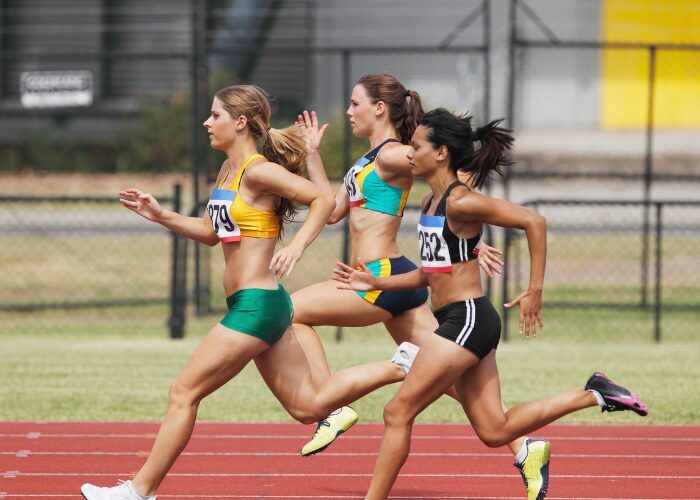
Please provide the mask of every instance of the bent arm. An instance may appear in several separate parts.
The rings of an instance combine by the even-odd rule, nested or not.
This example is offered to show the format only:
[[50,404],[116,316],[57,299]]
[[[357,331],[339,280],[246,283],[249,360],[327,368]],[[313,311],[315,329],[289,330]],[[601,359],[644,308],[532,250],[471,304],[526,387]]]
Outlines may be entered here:
[[334,275],[333,279],[341,283],[337,288],[360,291],[385,290],[411,290],[424,287],[428,284],[427,274],[420,269],[416,269],[407,273],[392,276],[382,277],[375,277],[366,265],[361,262],[361,268],[355,269],[342,262],[337,262],[337,268],[333,270]]
[[209,246],[216,246],[220,241],[216,233],[213,229],[213,225],[208,213],[203,217],[193,217],[187,216],[168,210],[164,210],[161,218],[157,222],[170,230],[182,235],[188,238],[205,244]]
[[473,192],[448,197],[447,208],[448,220],[454,218],[462,222],[483,222],[496,225],[501,227],[521,229],[525,231],[527,237],[530,256],[530,277],[528,289],[513,300],[504,306],[509,308],[516,305],[520,305],[519,331],[527,336],[531,334],[536,335],[537,325],[543,327],[541,315],[542,295],[546,258],[546,220],[534,211],[508,201],[492,198]]
[[158,223],[172,231],[194,240],[213,246],[220,242],[207,213],[204,218],[185,216],[173,211],[163,209],[152,195],[133,188],[120,191],[120,203],[125,207],[150,221]]
[[328,192],[313,182],[291,173],[279,165],[273,164],[275,168],[255,170],[261,175],[256,176],[256,182],[262,183],[266,190],[292,202],[297,202],[309,207],[307,216],[302,226],[297,232],[289,246],[295,245],[304,250],[316,238],[326,224],[326,221],[335,207],[332,191]]
[[377,290],[394,290],[398,291],[403,290],[412,290],[428,286],[428,275],[420,267],[407,273],[392,276],[380,277],[376,277]]

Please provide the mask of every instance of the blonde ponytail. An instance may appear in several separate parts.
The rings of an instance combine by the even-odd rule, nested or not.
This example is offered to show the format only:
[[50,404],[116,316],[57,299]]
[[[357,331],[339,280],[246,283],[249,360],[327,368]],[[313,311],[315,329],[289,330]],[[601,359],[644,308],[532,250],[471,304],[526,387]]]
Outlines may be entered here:
[[307,154],[306,145],[304,138],[297,126],[291,126],[283,129],[270,128],[267,133],[262,146],[262,154],[269,160],[281,165],[292,173],[299,173],[305,163]]
[[[270,128],[270,118],[271,114],[270,99],[266,92],[258,86],[252,85],[237,85],[220,89],[215,96],[221,101],[224,108],[231,117],[246,115],[248,125],[252,133],[261,147],[261,152],[269,161],[279,164],[292,173],[299,175],[306,159],[306,143],[300,130],[294,125],[281,130]],[[275,209],[280,221],[280,239],[286,222],[291,222],[301,206],[281,197]]]

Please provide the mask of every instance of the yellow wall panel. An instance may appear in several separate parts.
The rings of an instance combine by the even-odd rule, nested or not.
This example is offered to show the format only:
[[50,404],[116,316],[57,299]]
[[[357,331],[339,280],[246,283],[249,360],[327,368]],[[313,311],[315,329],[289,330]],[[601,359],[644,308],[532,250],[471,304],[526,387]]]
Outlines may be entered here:
[[[631,42],[690,44],[700,44],[700,2],[693,0],[603,0],[602,19],[602,37],[605,42]],[[624,127],[641,127],[646,126],[649,70],[649,51],[604,49],[602,53],[601,78],[601,123],[603,127],[615,128]],[[654,122],[656,126],[679,127],[700,127],[700,51],[657,50]]]

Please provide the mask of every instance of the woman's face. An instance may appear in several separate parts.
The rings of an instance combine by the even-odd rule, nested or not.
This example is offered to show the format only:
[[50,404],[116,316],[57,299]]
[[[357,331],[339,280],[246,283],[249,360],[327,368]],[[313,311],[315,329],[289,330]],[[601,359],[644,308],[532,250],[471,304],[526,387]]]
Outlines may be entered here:
[[236,126],[236,122],[224,108],[220,100],[215,97],[212,105],[210,117],[202,124],[207,130],[210,140],[210,144],[213,149],[224,151],[228,150],[233,144],[237,135]]
[[372,133],[376,119],[376,103],[372,103],[371,99],[363,85],[357,84],[354,88],[351,97],[351,101],[346,113],[349,118],[352,131],[354,136],[359,137],[367,137]]
[[437,159],[438,151],[428,139],[429,128],[421,125],[414,132],[410,142],[410,148],[407,155],[411,169],[412,175],[418,177],[423,177],[432,172],[437,168]]

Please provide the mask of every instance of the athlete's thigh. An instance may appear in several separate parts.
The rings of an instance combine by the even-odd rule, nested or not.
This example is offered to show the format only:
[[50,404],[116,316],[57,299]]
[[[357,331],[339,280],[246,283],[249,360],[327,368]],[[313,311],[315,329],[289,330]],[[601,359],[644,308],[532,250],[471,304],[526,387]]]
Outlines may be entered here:
[[428,406],[443,394],[462,374],[476,363],[478,359],[474,354],[451,341],[436,335],[425,340],[416,357],[408,374],[393,399],[391,404],[399,403],[408,413],[409,418],[414,418]]
[[311,285],[299,290],[291,295],[294,309],[294,322],[314,326],[338,326],[357,327],[373,325],[391,318],[391,314],[378,306],[368,303],[355,292],[350,290],[341,290],[337,288],[337,282],[330,280]]
[[292,415],[296,410],[308,406],[308,401],[312,400],[316,392],[308,361],[296,337],[292,326],[290,326],[275,344],[255,358],[255,363],[263,379],[273,394]]
[[438,327],[438,323],[427,304],[427,302],[415,308],[410,309],[396,316],[384,321],[385,326],[392,337],[397,344],[407,341],[419,346],[428,338],[435,335],[434,332]]
[[496,350],[494,349],[477,364],[461,376],[455,385],[462,405],[474,429],[500,427],[505,421],[504,407],[501,400],[500,382],[496,360]]
[[214,391],[233,378],[247,363],[261,352],[268,348],[267,344],[258,338],[226,328],[218,323],[205,337],[194,352],[178,378],[178,383],[193,395],[194,399],[200,399]]

